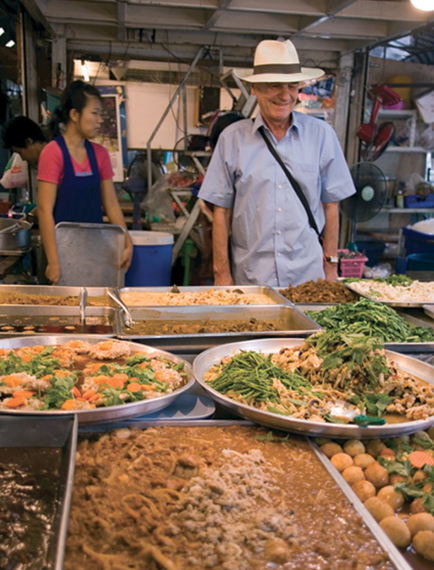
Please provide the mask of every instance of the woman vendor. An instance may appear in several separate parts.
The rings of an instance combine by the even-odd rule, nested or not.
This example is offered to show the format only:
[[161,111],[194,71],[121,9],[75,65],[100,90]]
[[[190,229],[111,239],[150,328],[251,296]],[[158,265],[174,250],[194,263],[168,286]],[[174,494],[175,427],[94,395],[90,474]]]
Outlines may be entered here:
[[[57,284],[61,275],[59,258],[55,236],[55,225],[61,221],[87,223],[103,223],[103,207],[110,223],[122,226],[126,232],[126,245],[119,264],[127,271],[131,263],[133,247],[116,195],[113,180],[113,172],[108,152],[105,148],[89,140],[96,136],[102,122],[102,99],[97,89],[91,85],[79,80],[71,83],[63,93],[61,105],[56,111],[56,116],[49,125],[57,136],[42,150],[38,165],[38,214],[41,237],[48,262],[45,275],[52,284]],[[67,127],[61,136],[59,126],[62,122]]]

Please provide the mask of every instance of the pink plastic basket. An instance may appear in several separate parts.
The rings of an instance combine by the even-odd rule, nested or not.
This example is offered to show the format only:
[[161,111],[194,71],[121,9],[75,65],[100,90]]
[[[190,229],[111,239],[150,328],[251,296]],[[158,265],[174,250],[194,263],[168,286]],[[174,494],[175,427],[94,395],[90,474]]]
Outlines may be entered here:
[[[352,277],[361,278],[363,274],[363,269],[365,264],[368,260],[368,258],[364,256],[360,255],[360,257],[350,258],[345,258],[341,257],[339,262],[340,272],[340,277]],[[340,253],[349,253],[349,249],[343,249],[338,251],[338,255]]]

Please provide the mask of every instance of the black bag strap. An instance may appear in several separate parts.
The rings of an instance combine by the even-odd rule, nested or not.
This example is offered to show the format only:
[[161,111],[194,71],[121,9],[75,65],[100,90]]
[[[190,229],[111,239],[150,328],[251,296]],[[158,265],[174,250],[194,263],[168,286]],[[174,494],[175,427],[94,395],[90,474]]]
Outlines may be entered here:
[[298,182],[297,182],[289,171],[276,150],[269,139],[266,133],[263,124],[258,129],[268,148],[271,153],[279,164],[283,170],[288,179],[301,202],[304,207],[308,217],[310,226],[314,229],[318,236],[320,236],[320,233],[308,202]]

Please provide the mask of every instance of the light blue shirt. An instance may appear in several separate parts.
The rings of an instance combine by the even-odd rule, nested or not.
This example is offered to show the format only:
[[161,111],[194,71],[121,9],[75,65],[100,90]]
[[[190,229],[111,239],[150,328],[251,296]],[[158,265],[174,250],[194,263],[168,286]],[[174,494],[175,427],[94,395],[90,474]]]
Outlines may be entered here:
[[324,278],[322,250],[315,230],[310,227],[306,212],[282,169],[268,149],[258,130],[261,125],[265,126],[266,133],[288,168],[300,185],[308,201],[320,232],[324,228],[325,219],[322,202],[337,202],[355,193],[351,176],[335,133],[331,127],[322,120],[293,111],[291,127],[279,143],[265,124],[259,113],[255,120],[241,120],[227,127],[220,135],[198,197],[216,205],[233,210],[231,232],[232,274],[236,285],[261,285],[287,287],[289,283],[295,286],[311,279]]

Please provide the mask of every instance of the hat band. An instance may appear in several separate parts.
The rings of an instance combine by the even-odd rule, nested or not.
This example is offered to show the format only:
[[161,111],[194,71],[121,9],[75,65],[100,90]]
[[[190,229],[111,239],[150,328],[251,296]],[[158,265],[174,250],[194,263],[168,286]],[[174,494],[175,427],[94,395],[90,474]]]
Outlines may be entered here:
[[254,66],[253,71],[253,75],[273,73],[280,74],[293,74],[301,72],[301,67],[299,63],[293,64],[270,64],[258,65]]

